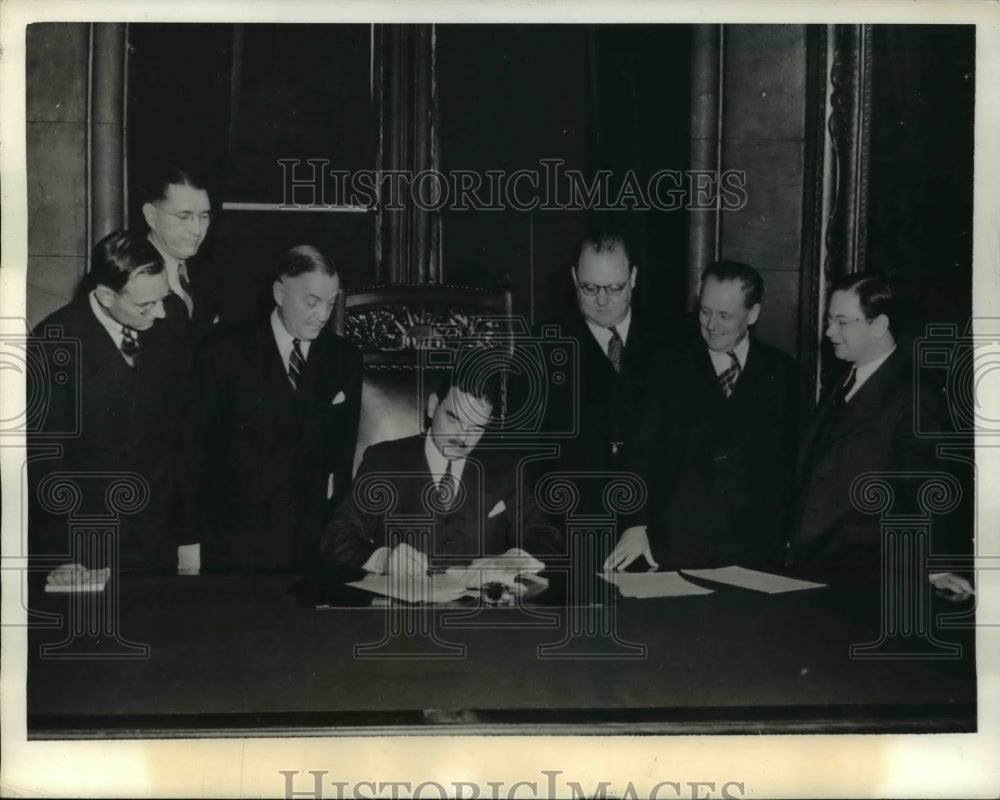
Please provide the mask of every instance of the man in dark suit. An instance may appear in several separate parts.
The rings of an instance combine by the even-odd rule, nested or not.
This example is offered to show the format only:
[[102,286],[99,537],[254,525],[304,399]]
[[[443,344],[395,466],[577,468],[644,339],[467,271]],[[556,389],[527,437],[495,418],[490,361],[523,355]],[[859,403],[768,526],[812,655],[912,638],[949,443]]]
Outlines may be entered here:
[[198,255],[212,221],[211,202],[205,181],[188,169],[170,165],[151,175],[146,182],[142,212],[149,229],[148,238],[163,257],[170,293],[165,303],[168,322],[197,339],[206,336],[219,319],[219,292],[215,274],[206,260]]
[[629,463],[646,479],[649,496],[646,508],[624,532],[604,567],[623,570],[639,557],[667,569],[736,565],[772,567],[782,564],[786,513],[791,495],[795,426],[795,370],[792,358],[752,337],[751,328],[759,317],[764,288],[762,277],[750,265],[718,260],[703,270],[699,300],[699,336],[662,355],[653,366],[651,384],[644,400],[639,448]]
[[[122,514],[118,536],[119,564],[125,570],[175,570],[177,549],[163,522],[170,495],[168,450],[175,432],[169,427],[169,407],[174,403],[180,348],[170,328],[162,321],[169,288],[162,260],[149,241],[116,231],[96,244],[87,285],[92,287],[38,324],[31,345],[41,354],[53,334],[78,342],[81,360],[70,381],[59,381],[62,370],[52,370],[53,379],[43,387],[49,404],[40,429],[28,435],[32,444],[59,443],[62,453],[56,458],[31,461],[33,555],[53,556],[68,553],[69,545],[65,517],[47,513],[37,504],[39,483],[52,472],[77,472],[81,488],[82,513],[107,514],[103,496],[108,487],[98,479],[98,473],[136,472],[149,485],[148,505],[137,514]],[[108,553],[92,553],[55,571],[49,581],[70,582],[73,574],[85,568],[102,568],[108,565]]]
[[[632,303],[638,270],[631,260],[627,242],[620,233],[599,229],[584,239],[579,248],[576,264],[570,270],[580,313],[551,321],[558,324],[563,335],[576,340],[578,357],[575,374],[578,402],[575,436],[560,441],[559,469],[604,472],[620,468],[634,434],[635,408],[644,393],[648,360],[663,345],[655,321],[637,312]],[[574,409],[565,404],[553,404],[545,409],[545,430],[564,431],[572,429]]]
[[[357,477],[353,495],[340,506],[323,539],[319,553],[324,564],[360,567],[371,572],[422,576],[429,567],[475,564],[479,568],[504,571],[507,563],[511,579],[519,566],[530,564],[533,572],[544,566],[528,555],[542,557],[561,552],[563,546],[560,534],[539,511],[527,486],[519,480],[516,461],[510,454],[477,447],[498,403],[495,380],[467,381],[461,375],[454,384],[450,376],[427,399],[427,413],[431,420],[427,434],[375,444],[366,449]],[[427,543],[395,541],[387,530],[393,516],[433,522]]]
[[[920,392],[925,424],[942,425],[941,402],[932,390],[915,380],[913,364],[896,343],[898,299],[891,284],[877,275],[856,273],[839,280],[831,288],[826,334],[837,357],[852,365],[827,395],[804,437],[799,453],[798,472],[799,498],[788,558],[790,565],[809,568],[838,569],[854,572],[872,570],[880,564],[881,532],[879,516],[862,512],[851,503],[851,485],[860,474],[873,471],[908,472],[950,471],[948,463],[936,457],[934,440],[916,434],[915,392]],[[971,585],[961,576],[944,573],[931,577],[937,587],[960,594],[973,591]],[[900,484],[901,502],[912,504],[913,498],[905,497],[909,487]]]
[[330,330],[328,324],[340,289],[340,278],[331,260],[311,246],[298,246],[286,252],[279,260],[273,284],[274,310],[257,324],[221,332],[209,341],[199,364],[203,458],[198,485],[202,568],[208,571],[247,572],[261,571],[296,572],[302,568],[305,554],[315,549],[317,539],[337,503],[348,493],[359,421],[362,378],[361,354],[356,347]]
[[[194,365],[196,354],[219,321],[220,295],[216,271],[199,253],[212,220],[212,209],[206,181],[191,169],[170,164],[161,165],[151,170],[144,180],[142,213],[149,230],[147,236],[162,257],[170,291],[164,302],[167,324],[175,330],[183,346],[183,363],[178,379],[192,396],[199,391],[195,382]],[[186,414],[191,408],[186,404],[176,410],[179,417],[175,424],[180,434],[173,450],[176,461],[173,470],[177,487],[175,500],[170,507],[170,524],[182,537],[179,568],[182,574],[196,573],[198,569],[197,524],[195,471],[190,466],[198,459],[197,422]]]

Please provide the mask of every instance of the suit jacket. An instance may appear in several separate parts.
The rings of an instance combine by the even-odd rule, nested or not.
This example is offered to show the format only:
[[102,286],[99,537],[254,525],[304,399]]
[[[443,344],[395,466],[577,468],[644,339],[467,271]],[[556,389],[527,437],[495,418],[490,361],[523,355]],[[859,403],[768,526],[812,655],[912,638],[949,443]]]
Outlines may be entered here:
[[[216,271],[204,257],[196,255],[185,260],[193,305],[193,314],[189,312],[182,298],[172,292],[164,299],[165,323],[169,325],[183,344],[182,358],[178,379],[185,387],[185,396],[198,396],[196,365],[198,354],[219,324],[220,296]],[[197,405],[185,404],[176,409],[178,418],[173,423],[179,432],[179,439],[173,449],[175,459],[172,468],[178,487],[177,501],[169,510],[171,527],[179,533],[180,543],[187,544],[198,542],[198,496],[197,472],[189,466],[199,460],[201,444]]]
[[[361,353],[347,340],[325,329],[311,344],[296,390],[292,389],[268,317],[253,326],[221,332],[208,342],[198,368],[201,405],[202,456],[198,490],[198,511],[203,569],[210,571],[298,571],[338,501],[349,492],[360,412],[362,373]],[[333,494],[328,494],[332,475]]]
[[[642,313],[633,307],[628,337],[624,348],[621,373],[616,373],[606,354],[579,313],[552,321],[560,326],[562,335],[576,340],[578,347],[578,371],[574,377],[577,382],[579,402],[577,434],[571,438],[560,440],[559,468],[571,470],[612,470],[621,468],[621,458],[633,444],[637,418],[635,410],[645,393],[648,377],[648,366],[651,358],[665,347],[665,341],[650,315]],[[570,430],[573,409],[564,404],[550,404],[546,411],[546,431]],[[612,454],[612,442],[617,442],[618,457]]]
[[[391,545],[387,532],[387,523],[393,523],[393,518],[402,518],[403,527],[411,530],[422,525],[432,527],[429,557],[452,563],[466,563],[478,557],[501,554],[513,547],[520,547],[545,560],[546,555],[563,553],[564,545],[561,536],[538,509],[528,486],[518,481],[515,462],[506,454],[475,449],[467,458],[455,507],[448,512],[435,512],[424,504],[425,493],[433,490],[433,479],[424,453],[425,439],[420,435],[376,444],[366,449],[355,483],[355,492],[342,504],[328,527],[320,547],[321,560],[326,564],[361,567],[379,547]],[[371,484],[379,475],[381,487]],[[391,497],[388,509],[382,501]]]
[[652,552],[662,568],[721,566],[734,563],[762,567],[780,565],[783,561],[787,512],[790,504],[795,448],[795,364],[789,356],[751,337],[746,362],[728,399],[723,392],[707,349],[700,336],[693,336],[688,342],[659,357],[651,369],[654,374],[643,405],[639,450],[633,452],[628,464],[647,481],[648,497],[646,510],[623,524],[647,523]]
[[[176,488],[170,478],[170,450],[176,440],[170,409],[179,402],[177,376],[182,346],[161,319],[147,331],[138,333],[140,352],[134,368],[128,365],[112,338],[95,316],[87,295],[83,294],[39,323],[30,344],[41,363],[47,364],[43,381],[31,389],[45,393],[45,412],[29,427],[29,443],[35,450],[51,443],[60,446],[60,456],[30,462],[33,548],[38,555],[69,554],[67,516],[45,512],[38,503],[38,483],[52,471],[81,472],[82,503],[76,514],[107,514],[106,499],[107,480],[94,475],[100,472],[137,472],[150,488],[147,506],[137,513],[121,513],[118,540],[121,566],[125,569],[176,569],[176,543],[169,537],[164,518]],[[53,335],[78,342],[80,360],[63,369],[59,349],[64,349]],[[103,557],[95,554],[91,567],[103,566]]]
[[[880,563],[880,516],[859,511],[851,504],[850,486],[860,473],[883,470],[946,471],[956,474],[956,464],[935,457],[935,440],[915,434],[913,366],[908,356],[898,347],[841,408],[836,399],[846,373],[827,395],[803,439],[798,462],[798,502],[789,550],[789,562],[795,566],[874,568]],[[940,429],[944,422],[940,398],[928,386],[920,385],[922,426]],[[914,487],[901,484],[897,487],[900,499],[897,509],[915,510],[913,497],[907,495]],[[960,534],[944,525],[935,525],[937,544]],[[955,541],[934,549],[954,549]],[[964,532],[967,539],[971,527]]]
[[165,298],[164,305],[168,323],[174,326],[197,343],[209,335],[217,323],[221,308],[220,294],[216,270],[207,259],[198,254],[185,260],[193,306],[193,313],[189,315],[186,305],[180,297],[172,293]]

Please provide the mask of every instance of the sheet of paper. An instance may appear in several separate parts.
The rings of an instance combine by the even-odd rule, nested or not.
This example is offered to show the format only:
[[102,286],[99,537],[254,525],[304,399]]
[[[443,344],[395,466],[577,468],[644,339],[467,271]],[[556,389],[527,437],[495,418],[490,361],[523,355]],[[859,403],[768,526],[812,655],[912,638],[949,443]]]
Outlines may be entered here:
[[772,594],[818,588],[822,588],[825,584],[806,581],[749,569],[737,566],[730,566],[721,568],[688,570],[684,570],[684,574],[699,578],[723,583],[743,588]]
[[110,568],[87,570],[83,580],[65,584],[46,583],[44,592],[51,593],[92,592],[104,591],[110,575]]
[[602,572],[597,574],[604,580],[617,586],[624,597],[646,598],[712,594],[713,590],[696,585],[686,580],[677,572],[657,572],[639,573],[617,572]]
[[439,603],[453,600],[467,593],[475,594],[465,587],[464,582],[446,574],[439,574],[434,576],[398,577],[376,574],[370,574],[361,580],[346,584],[377,594],[411,602]]

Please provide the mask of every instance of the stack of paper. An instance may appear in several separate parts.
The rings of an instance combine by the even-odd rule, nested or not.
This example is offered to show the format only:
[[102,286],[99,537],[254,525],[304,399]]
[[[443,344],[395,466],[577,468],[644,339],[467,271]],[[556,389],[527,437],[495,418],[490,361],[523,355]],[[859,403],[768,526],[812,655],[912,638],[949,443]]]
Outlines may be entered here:
[[463,595],[477,593],[467,589],[463,581],[447,574],[438,574],[431,576],[399,576],[371,574],[358,581],[347,584],[373,593],[413,603],[439,603],[454,600]]
[[51,593],[56,592],[60,593],[79,592],[99,592],[104,590],[110,575],[110,568],[106,568],[86,570],[82,569],[77,575],[78,579],[67,583],[46,583],[45,592]]

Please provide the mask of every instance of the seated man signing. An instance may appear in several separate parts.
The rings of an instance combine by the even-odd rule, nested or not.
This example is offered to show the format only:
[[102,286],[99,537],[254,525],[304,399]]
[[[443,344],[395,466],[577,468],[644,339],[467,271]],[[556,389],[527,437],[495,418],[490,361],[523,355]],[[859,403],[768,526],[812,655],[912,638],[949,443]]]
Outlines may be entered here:
[[[341,505],[327,529],[319,548],[325,564],[361,567],[370,572],[419,576],[446,566],[470,565],[480,583],[501,582],[512,586],[519,572],[539,572],[545,565],[532,556],[545,556],[563,551],[562,537],[538,509],[530,491],[518,475],[517,462],[509,453],[477,447],[499,403],[498,381],[491,375],[480,381],[467,380],[460,370],[454,380],[450,374],[427,399],[426,411],[431,423],[425,434],[372,445],[365,451],[352,494]],[[417,538],[410,544],[390,532],[425,530],[425,538]]]

